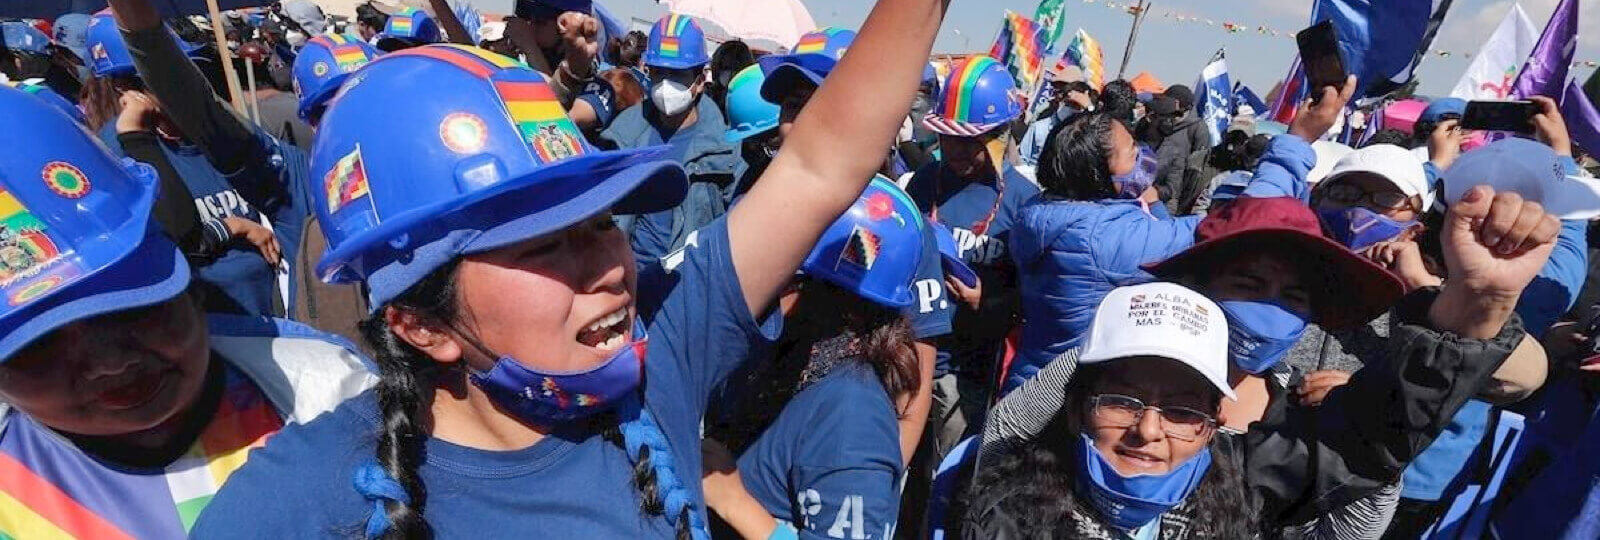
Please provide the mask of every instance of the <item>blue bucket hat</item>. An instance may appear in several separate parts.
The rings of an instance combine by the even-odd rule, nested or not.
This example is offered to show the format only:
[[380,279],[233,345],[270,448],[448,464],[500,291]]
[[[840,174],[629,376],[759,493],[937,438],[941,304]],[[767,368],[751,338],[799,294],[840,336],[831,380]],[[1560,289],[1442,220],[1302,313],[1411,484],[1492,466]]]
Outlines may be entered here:
[[[97,77],[136,75],[136,70],[131,56],[110,10],[106,9],[95,14],[91,20],[87,32],[87,42],[90,58],[84,59]],[[191,58],[195,58],[202,46],[187,42],[180,38],[168,28],[168,32],[183,52]]]
[[738,72],[730,82],[727,98],[728,118],[730,127],[725,136],[727,142],[738,142],[769,131],[778,126],[781,112],[779,106],[764,99],[760,94],[765,78],[759,66],[751,65]]
[[0,130],[0,183],[0,298],[0,363],[13,356],[19,349],[60,327],[82,319],[166,301],[180,294],[189,284],[189,267],[180,253],[149,216],[156,196],[157,175],[151,167],[128,160],[119,160],[76,122],[48,103],[12,87],[0,86],[0,117],[29,129]]
[[805,275],[826,281],[886,307],[903,308],[911,305],[915,298],[912,288],[922,256],[922,231],[927,225],[917,206],[904,191],[887,178],[878,175],[869,184],[853,205],[825,231],[801,267]]
[[544,76],[514,60],[474,47],[440,44],[408,49],[382,57],[353,74],[335,103],[324,113],[312,159],[314,207],[330,246],[315,270],[323,279],[333,283],[365,281],[374,311],[438,268],[459,256],[484,252],[560,230],[610,209],[620,213],[648,213],[672,208],[683,200],[688,184],[679,164],[661,157],[666,147],[601,152],[590,146],[568,117]]
[[1452,114],[1459,118],[1464,113],[1467,102],[1459,98],[1447,98],[1434,99],[1418,117],[1418,122],[1424,122],[1437,123],[1447,114]]
[[376,58],[379,54],[376,49],[356,37],[339,34],[314,36],[297,54],[292,68],[293,82],[299,99],[298,114],[302,120],[310,120],[312,111],[325,106],[349,75]]
[[643,59],[643,63],[647,66],[670,69],[691,69],[703,66],[710,61],[705,44],[705,36],[703,30],[690,16],[671,13],[658,21],[651,29]]
[[819,86],[847,51],[856,35],[853,31],[834,27],[830,27],[805,34],[788,54],[764,56],[757,61],[768,78],[762,88],[762,96],[769,101],[779,104],[798,82],[808,82],[814,86]]

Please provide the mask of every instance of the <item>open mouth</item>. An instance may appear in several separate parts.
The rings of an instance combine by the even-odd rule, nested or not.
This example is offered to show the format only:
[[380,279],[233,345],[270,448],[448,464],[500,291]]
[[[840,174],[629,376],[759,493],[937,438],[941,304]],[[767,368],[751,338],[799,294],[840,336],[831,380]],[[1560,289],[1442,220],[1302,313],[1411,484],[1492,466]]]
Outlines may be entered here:
[[1161,468],[1165,461],[1150,454],[1123,448],[1118,448],[1114,452],[1126,462],[1131,465],[1142,470],[1156,470]]
[[629,309],[627,305],[615,311],[592,323],[577,334],[576,338],[578,342],[586,346],[608,351],[613,351],[619,349],[626,343],[631,323],[628,315]]
[[105,408],[113,410],[130,410],[146,405],[162,394],[169,381],[168,372],[164,370],[141,370],[141,372],[111,384],[97,394],[96,398]]

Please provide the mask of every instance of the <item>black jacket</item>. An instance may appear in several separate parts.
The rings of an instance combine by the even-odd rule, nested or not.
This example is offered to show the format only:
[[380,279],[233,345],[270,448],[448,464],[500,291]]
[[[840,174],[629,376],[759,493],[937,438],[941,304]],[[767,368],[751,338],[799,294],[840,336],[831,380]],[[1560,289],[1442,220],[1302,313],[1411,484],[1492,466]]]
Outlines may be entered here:
[[[1162,200],[1167,203],[1170,213],[1175,216],[1184,215],[1179,211],[1184,192],[1196,192],[1200,187],[1185,186],[1185,173],[1194,159],[1204,160],[1204,153],[1196,157],[1196,152],[1207,150],[1212,146],[1209,130],[1203,121],[1191,110],[1173,124],[1162,127],[1163,136],[1158,147],[1153,147],[1157,150],[1158,174],[1156,185]],[[1201,182],[1210,181],[1208,177],[1197,181]]]

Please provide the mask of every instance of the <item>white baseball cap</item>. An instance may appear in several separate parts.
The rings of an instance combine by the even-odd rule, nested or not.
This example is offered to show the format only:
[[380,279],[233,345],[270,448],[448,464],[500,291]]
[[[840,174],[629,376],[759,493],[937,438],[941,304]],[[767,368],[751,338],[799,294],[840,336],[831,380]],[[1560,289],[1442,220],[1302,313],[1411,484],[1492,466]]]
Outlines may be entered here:
[[505,37],[506,22],[500,21],[493,21],[485,23],[479,28],[477,38],[480,43],[490,41],[497,41]]
[[1089,330],[1085,335],[1078,364],[1086,365],[1139,356],[1153,356],[1171,359],[1191,367],[1230,399],[1237,399],[1227,380],[1228,364],[1228,325],[1223,311],[1207,297],[1177,284],[1156,282],[1113,289],[1099,304]]
[[1520,194],[1525,200],[1541,203],[1547,212],[1561,219],[1591,219],[1600,216],[1600,183],[1593,179],[1566,175],[1554,150],[1543,144],[1526,139],[1511,138],[1495,142],[1465,153],[1443,174],[1444,192],[1449,201],[1459,200],[1469,188],[1479,185],[1488,185],[1498,192],[1511,191]]
[[1355,150],[1351,147],[1338,142],[1319,140],[1311,144],[1317,159],[1316,164],[1310,171],[1307,178],[1308,183],[1315,185],[1328,176],[1338,162]]
[[1385,178],[1408,197],[1417,196],[1421,198],[1421,211],[1430,210],[1436,195],[1428,182],[1423,162],[1410,151],[1392,144],[1378,144],[1352,151],[1337,162],[1322,183],[1326,183],[1346,174],[1359,173],[1369,173]]

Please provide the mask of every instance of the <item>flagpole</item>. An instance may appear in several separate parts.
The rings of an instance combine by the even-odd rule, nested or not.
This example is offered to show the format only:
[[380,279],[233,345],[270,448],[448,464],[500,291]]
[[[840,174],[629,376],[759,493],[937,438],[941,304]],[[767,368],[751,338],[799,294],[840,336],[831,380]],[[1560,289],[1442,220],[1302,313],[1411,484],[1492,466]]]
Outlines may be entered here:
[[223,19],[221,15],[217,0],[207,0],[209,15],[215,41],[226,82],[229,87],[230,101],[235,110],[242,114],[247,114],[239,85],[239,79],[233,65],[231,52],[228,47],[226,37],[223,30]]
[[1139,0],[1139,4],[1133,8],[1137,11],[1134,15],[1135,19],[1129,33],[1120,67],[1116,79],[1122,79],[1124,75],[1136,42],[1137,34],[1145,17],[1148,12],[1148,8],[1151,2],[1144,0]]

